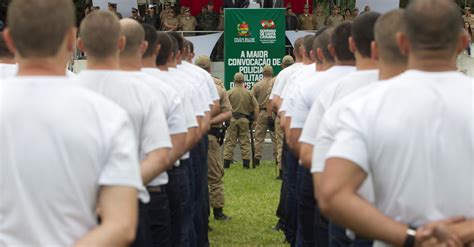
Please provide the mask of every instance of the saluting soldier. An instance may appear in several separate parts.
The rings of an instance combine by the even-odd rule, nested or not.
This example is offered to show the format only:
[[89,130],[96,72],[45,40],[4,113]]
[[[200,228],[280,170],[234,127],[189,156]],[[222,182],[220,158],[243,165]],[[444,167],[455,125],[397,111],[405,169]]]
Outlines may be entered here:
[[250,155],[249,126],[249,119],[252,112],[255,117],[259,115],[258,103],[254,96],[244,87],[244,76],[241,72],[234,75],[234,82],[235,86],[229,93],[229,100],[232,106],[233,110],[231,121],[225,137],[224,152],[224,168],[229,168],[231,163],[233,160],[233,152],[238,138],[243,160],[243,165],[244,169],[250,169]]
[[340,23],[344,22],[344,18],[343,16],[339,14],[339,8],[338,6],[334,6],[332,10],[332,14],[327,18],[326,22],[326,26],[331,27],[335,27],[339,25]]
[[[262,157],[262,152],[264,140],[268,129],[269,129],[269,121],[273,122],[273,115],[271,109],[267,109],[267,104],[269,100],[270,93],[274,83],[273,72],[273,68],[269,65],[265,65],[262,71],[264,78],[260,81],[255,84],[251,92],[256,99],[258,103],[259,107],[259,115],[256,120],[255,135],[255,159],[256,165],[259,165]],[[277,156],[276,149],[276,145],[274,145],[274,151],[275,161]],[[272,143],[275,144],[273,132],[271,136],[272,140]]]
[[300,31],[301,30],[314,30],[314,25],[315,23],[313,15],[312,16],[309,12],[309,5],[306,4],[304,7],[304,13],[299,16]]

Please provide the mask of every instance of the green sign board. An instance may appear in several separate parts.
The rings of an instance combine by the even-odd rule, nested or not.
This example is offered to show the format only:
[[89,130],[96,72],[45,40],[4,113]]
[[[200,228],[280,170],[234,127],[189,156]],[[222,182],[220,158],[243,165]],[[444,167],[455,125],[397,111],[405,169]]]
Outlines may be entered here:
[[246,86],[250,90],[254,84],[263,78],[262,69],[264,65],[273,65],[275,75],[281,70],[280,64],[282,59],[285,54],[285,42],[286,38],[285,33],[285,9],[225,9],[225,84],[227,90],[234,87],[233,78],[235,73],[240,72],[244,74]]

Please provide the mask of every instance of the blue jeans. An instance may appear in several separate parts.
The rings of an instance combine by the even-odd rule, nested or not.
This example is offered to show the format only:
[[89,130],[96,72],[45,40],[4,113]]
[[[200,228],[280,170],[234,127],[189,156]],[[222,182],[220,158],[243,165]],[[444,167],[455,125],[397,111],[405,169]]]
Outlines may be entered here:
[[288,191],[286,203],[287,207],[287,213],[285,235],[287,240],[291,246],[296,246],[297,224],[297,180],[296,173],[298,165],[298,159],[289,148],[286,143],[282,146],[284,147],[283,151],[285,155],[287,167],[286,179],[288,187]]
[[162,185],[162,192],[150,192],[150,201],[148,204],[148,208],[152,246],[167,247],[171,247],[171,243],[170,236],[171,238],[170,215],[170,211],[168,197],[165,189]]
[[171,214],[171,240],[172,246],[186,247],[190,246],[189,232],[192,219],[190,203],[190,187],[188,171],[190,163],[189,158],[185,160],[180,160],[180,166],[168,171],[169,181],[166,187],[166,191],[169,199],[169,203]]

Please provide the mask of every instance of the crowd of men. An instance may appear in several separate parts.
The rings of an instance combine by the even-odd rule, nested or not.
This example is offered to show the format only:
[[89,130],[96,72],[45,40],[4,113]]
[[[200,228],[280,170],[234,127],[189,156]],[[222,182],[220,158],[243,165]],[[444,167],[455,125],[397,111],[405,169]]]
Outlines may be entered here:
[[[244,86],[244,75],[238,72],[234,77],[235,87],[227,93],[219,79],[211,77],[211,63],[209,57],[197,56],[193,65],[193,44],[176,33],[158,32],[153,25],[142,24],[132,18],[121,19],[112,11],[93,11],[82,20],[77,38],[73,3],[68,0],[13,0],[8,10],[8,26],[0,37],[0,189],[0,246],[210,246],[208,237],[210,208],[216,220],[230,220],[224,213],[223,174],[232,163],[235,144],[241,144],[244,169],[260,163],[263,141],[268,130],[274,132],[274,156],[283,175],[276,229],[282,230],[290,246],[461,246],[474,243],[474,136],[473,79],[456,71],[456,58],[467,46],[469,39],[456,5],[450,0],[416,0],[405,10],[394,10],[383,15],[369,12],[333,27],[326,27],[295,42],[294,59],[289,55],[282,59],[282,70],[274,79],[272,66],[262,67],[263,79],[249,91]],[[75,48],[76,39],[78,48],[87,54],[87,68],[76,76],[64,70]],[[255,140],[254,158],[250,160],[249,141]],[[41,16],[35,22],[25,21],[24,16]]]

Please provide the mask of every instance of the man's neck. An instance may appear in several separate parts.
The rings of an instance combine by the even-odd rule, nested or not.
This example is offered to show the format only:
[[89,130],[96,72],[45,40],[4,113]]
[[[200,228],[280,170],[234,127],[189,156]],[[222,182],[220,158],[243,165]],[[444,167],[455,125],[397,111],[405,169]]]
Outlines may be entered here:
[[15,60],[12,58],[4,58],[0,59],[0,64],[16,64]]
[[111,57],[103,59],[97,59],[92,57],[88,57],[87,62],[87,69],[90,70],[120,70],[120,65],[118,57]]
[[166,65],[161,65],[156,67],[158,68],[158,69],[162,71],[168,71],[169,69],[170,68]]
[[338,60],[336,57],[335,65],[340,66],[355,66],[356,63],[355,60]]
[[405,71],[407,67],[406,64],[396,64],[379,60],[379,80],[387,80],[396,76],[397,76]]
[[235,87],[242,87],[243,89],[244,84],[242,83],[237,83],[239,84],[235,83],[234,86]]
[[[318,71],[323,71],[325,71],[329,69],[334,66],[334,63],[329,62],[325,60],[322,61],[324,62],[319,65],[319,70],[318,69],[318,66],[317,69]],[[319,64],[318,62],[317,64]]]
[[424,53],[426,52],[419,52],[416,54],[410,54],[408,58],[408,69],[421,70],[421,71],[434,72],[457,71],[456,60],[456,56],[454,55],[430,52]]
[[18,76],[66,76],[66,61],[60,61],[56,58],[45,58],[23,59],[19,58],[18,61]]
[[135,54],[135,56],[121,56],[120,59],[120,66],[121,70],[128,71],[140,71],[142,66],[142,63],[141,54]]
[[371,70],[378,69],[377,63],[375,62],[370,58],[360,56],[356,58],[356,70]]
[[154,56],[150,56],[148,57],[144,57],[142,60],[142,68],[156,68],[156,62],[154,58]]

